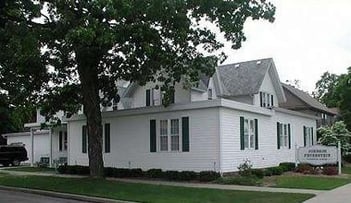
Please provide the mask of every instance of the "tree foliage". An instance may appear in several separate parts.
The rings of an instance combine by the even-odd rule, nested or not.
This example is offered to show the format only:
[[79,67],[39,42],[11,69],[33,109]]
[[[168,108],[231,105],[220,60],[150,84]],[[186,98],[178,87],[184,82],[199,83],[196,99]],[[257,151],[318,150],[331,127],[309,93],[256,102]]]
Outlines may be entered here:
[[341,147],[343,152],[349,151],[351,148],[351,133],[346,127],[345,123],[342,121],[337,121],[339,122],[335,122],[332,126],[328,127],[323,127],[319,128],[317,132],[319,135],[319,141],[322,145],[333,146],[337,146],[339,140],[341,143]]
[[349,67],[347,73],[339,75],[332,74],[327,72],[323,74],[321,78],[316,84],[316,92],[315,94],[318,99],[329,107],[336,107],[339,109],[342,119],[345,123],[348,129],[351,130],[351,67]]
[[317,81],[316,85],[316,89],[313,94],[315,98],[329,107],[336,107],[337,105],[338,100],[338,96],[335,92],[335,88],[336,88],[338,82],[339,76],[335,74],[327,72],[325,72],[321,77],[321,79]]
[[[183,0],[175,1],[153,0],[69,0],[56,1],[5,0],[0,5],[0,33],[1,37],[0,64],[0,79],[9,78],[6,82],[0,83],[0,89],[7,90],[14,101],[34,100],[42,105],[42,109],[49,117],[59,110],[63,110],[69,114],[76,113],[82,103],[87,122],[89,141],[88,151],[91,176],[101,176],[103,168],[102,153],[102,135],[100,102],[114,98],[117,93],[116,80],[138,82],[141,86],[150,81],[162,83],[161,88],[169,96],[176,82],[184,81],[190,83],[198,81],[200,72],[211,76],[218,62],[225,60],[225,54],[218,52],[225,44],[218,40],[215,32],[202,24],[206,21],[216,26],[231,44],[233,49],[238,49],[246,39],[242,29],[247,18],[272,20],[276,9],[271,3],[261,0],[224,1],[220,0]],[[200,52],[200,48],[205,52]]]

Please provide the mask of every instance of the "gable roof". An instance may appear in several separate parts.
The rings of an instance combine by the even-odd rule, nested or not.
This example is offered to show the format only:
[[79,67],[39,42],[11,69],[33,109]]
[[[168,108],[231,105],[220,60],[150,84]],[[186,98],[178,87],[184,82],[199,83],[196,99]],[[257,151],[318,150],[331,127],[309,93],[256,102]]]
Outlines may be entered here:
[[267,73],[271,76],[272,82],[277,94],[278,100],[283,103],[286,99],[283,90],[281,86],[279,77],[277,72],[272,58],[267,58],[265,59],[261,59],[232,64],[219,66],[216,68],[215,77],[216,82],[218,87],[219,96],[226,97],[231,97],[247,95],[251,95],[259,93],[260,88],[265,77]]
[[307,104],[309,106],[320,111],[331,114],[336,115],[334,111],[331,110],[327,107],[311,96],[307,93],[290,85],[282,83],[284,90],[288,91],[294,95],[303,102]]

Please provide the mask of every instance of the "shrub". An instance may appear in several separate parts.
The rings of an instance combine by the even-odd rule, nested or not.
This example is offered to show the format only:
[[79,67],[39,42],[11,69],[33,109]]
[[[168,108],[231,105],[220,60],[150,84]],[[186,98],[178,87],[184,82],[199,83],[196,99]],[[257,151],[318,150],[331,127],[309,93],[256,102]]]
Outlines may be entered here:
[[351,154],[347,154],[349,155],[344,155],[342,158],[343,160],[349,163],[351,163]]
[[313,173],[313,169],[314,170],[312,166],[308,164],[299,164],[297,168],[295,170],[296,172],[305,174],[309,174]]
[[337,167],[329,166],[325,167],[324,166],[322,173],[325,175],[338,175],[338,171]]
[[257,178],[253,176],[237,176],[233,177],[222,177],[217,179],[216,182],[216,183],[223,184],[243,185],[254,186],[254,185],[258,185]]
[[251,176],[252,174],[252,166],[251,162],[247,159],[248,160],[244,160],[244,163],[240,164],[238,168],[239,172],[239,175],[244,176]]
[[165,178],[169,180],[179,180],[179,172],[177,171],[166,171],[165,174]]
[[199,181],[204,182],[208,182],[213,181],[219,178],[220,177],[220,173],[213,171],[201,171],[199,174]]
[[278,166],[274,167],[270,167],[265,169],[265,176],[278,175],[280,175],[284,172],[282,167]]
[[183,181],[196,180],[197,178],[197,173],[193,171],[181,171],[179,174],[178,178]]
[[295,168],[295,163],[291,162],[283,162],[278,165],[283,169],[284,172],[290,171],[293,171]]
[[262,171],[264,171],[264,176],[272,176],[273,174],[273,172],[271,168],[266,168]]
[[263,178],[265,174],[263,169],[252,169],[252,175],[256,176],[257,178],[262,179]]
[[164,176],[164,172],[160,169],[150,169],[145,172],[146,177],[153,178],[163,178]]
[[111,167],[105,167],[104,169],[104,173],[105,177],[113,177],[114,171],[115,168]]
[[88,166],[84,166],[74,165],[72,166],[67,166],[65,172],[65,173],[69,174],[84,175],[89,175],[90,173],[89,167]]
[[57,169],[58,173],[62,174],[66,174],[67,168],[67,164],[63,165],[60,165]]

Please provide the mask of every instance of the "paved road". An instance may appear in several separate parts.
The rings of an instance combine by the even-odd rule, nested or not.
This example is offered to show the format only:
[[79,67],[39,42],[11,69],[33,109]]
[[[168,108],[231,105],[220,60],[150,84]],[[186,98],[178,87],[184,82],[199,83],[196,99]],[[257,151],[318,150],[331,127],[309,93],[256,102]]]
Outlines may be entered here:
[[16,192],[12,191],[0,190],[0,203],[11,203],[9,202],[18,203],[84,203],[81,201],[72,200],[57,198],[51,197],[38,195],[34,194],[25,193],[21,192]]

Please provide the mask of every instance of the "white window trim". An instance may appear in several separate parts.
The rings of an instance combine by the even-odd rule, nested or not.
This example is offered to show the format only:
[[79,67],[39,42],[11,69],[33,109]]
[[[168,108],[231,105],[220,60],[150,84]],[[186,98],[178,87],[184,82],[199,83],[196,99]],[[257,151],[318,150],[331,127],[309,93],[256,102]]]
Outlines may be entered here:
[[[255,118],[248,117],[244,117],[244,149],[247,150],[255,150],[256,142],[255,135],[256,137],[255,130],[256,130],[255,127],[256,127],[255,124]],[[245,146],[245,121],[248,120],[248,147]],[[250,136],[250,121],[254,122],[253,123],[253,147],[250,147],[250,139],[251,141]]]
[[[174,118],[164,118],[156,119],[156,133],[157,139],[156,137],[157,147],[157,152],[162,153],[178,153],[182,152],[182,118],[176,117]],[[172,151],[171,148],[171,120],[173,120],[174,119],[178,119],[179,129],[179,149],[177,150]],[[167,120],[167,140],[168,144],[167,151],[165,150],[162,151],[161,148],[161,134],[160,130],[161,124],[161,120]]]
[[[284,123],[280,122],[279,124],[281,125],[280,127],[281,131],[279,132],[280,148],[281,149],[289,149],[289,127],[288,129],[289,123]],[[283,145],[284,141],[284,138],[286,138],[286,145]],[[284,133],[284,129],[286,126],[286,134]],[[290,135],[291,133],[291,126],[290,128]]]
[[314,127],[307,127],[306,125],[306,146],[312,146],[313,140],[312,132],[313,128]]
[[[68,150],[68,135],[67,131],[61,130],[59,131],[58,132],[58,151],[61,152],[67,152]],[[66,145],[64,144],[65,138],[65,132],[67,135],[67,146],[66,150],[64,146]],[[60,150],[60,131],[62,134],[61,140],[62,146],[62,150]]]

